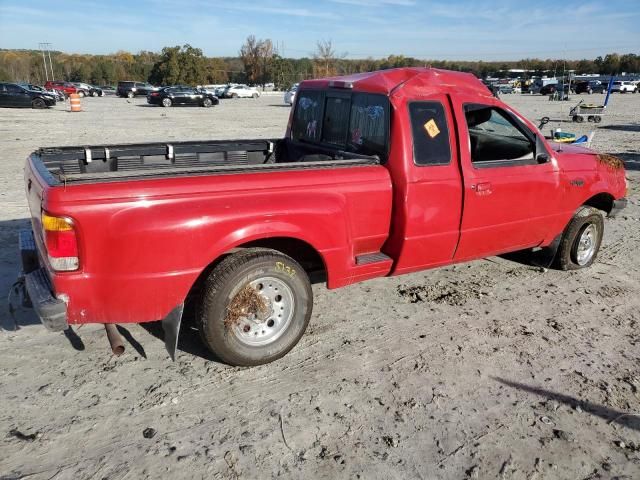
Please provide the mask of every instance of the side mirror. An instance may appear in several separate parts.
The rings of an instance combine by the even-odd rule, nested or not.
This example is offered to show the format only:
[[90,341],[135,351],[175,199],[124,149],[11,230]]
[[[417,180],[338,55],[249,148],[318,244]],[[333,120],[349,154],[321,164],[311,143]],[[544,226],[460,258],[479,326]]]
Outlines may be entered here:
[[540,164],[545,163],[549,161],[549,155],[546,153],[540,153],[536,155],[536,162]]
[[536,135],[535,152],[535,159],[538,164],[546,163],[550,160],[550,156],[546,149],[545,144],[540,135]]

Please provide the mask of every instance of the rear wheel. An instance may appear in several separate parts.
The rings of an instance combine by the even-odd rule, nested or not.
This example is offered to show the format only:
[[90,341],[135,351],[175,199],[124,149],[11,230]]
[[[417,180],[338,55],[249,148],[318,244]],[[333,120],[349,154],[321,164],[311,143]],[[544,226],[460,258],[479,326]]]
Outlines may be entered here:
[[257,99],[259,96],[259,94],[257,93],[253,93],[252,96],[253,99]]
[[575,121],[578,123],[583,123],[584,121],[584,117],[580,115],[576,115],[576,117]]
[[237,93],[232,93],[231,98],[235,99],[239,98]]
[[595,117],[594,115],[593,121],[596,123],[600,123],[602,119],[601,116],[596,115]]
[[275,250],[263,249],[249,249],[228,257],[215,267],[206,281],[203,298],[197,316],[198,326],[202,340],[209,349],[226,363],[237,366],[248,366],[268,363],[282,357],[296,345],[306,329],[311,315],[313,300],[312,290],[306,273],[295,260]]
[[89,94],[93,97],[97,97],[99,95],[97,91],[93,91]]
[[166,98],[162,99],[162,106],[165,107],[171,107],[172,105],[172,100],[169,98]]
[[131,91],[130,90],[127,94],[128,99],[129,98],[133,98],[134,97],[134,93]]
[[79,91],[77,92],[79,97],[81,98],[85,97],[85,92],[81,90],[82,91]]
[[604,221],[602,213],[598,210],[592,207],[584,206],[578,210],[564,231],[556,257],[556,265],[562,270],[575,270],[589,267],[595,260],[601,244],[604,230]]
[[46,108],[46,104],[44,100],[40,98],[37,98],[32,101],[32,108],[37,109],[41,109]]

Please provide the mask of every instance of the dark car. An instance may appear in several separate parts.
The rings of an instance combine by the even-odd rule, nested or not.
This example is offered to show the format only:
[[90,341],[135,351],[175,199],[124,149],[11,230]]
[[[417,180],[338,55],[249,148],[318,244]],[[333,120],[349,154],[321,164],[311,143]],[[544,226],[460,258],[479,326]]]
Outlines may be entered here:
[[94,97],[99,96],[105,96],[101,88],[88,84],[80,82],[74,82],[73,84],[78,88],[79,92],[81,91],[85,93],[85,96],[90,96]]
[[53,106],[57,103],[54,95],[46,92],[32,90],[16,84],[10,83],[0,83],[0,107],[15,107],[38,108],[44,108]]
[[169,107],[173,105],[194,105],[206,107],[210,107],[219,103],[219,99],[211,93],[204,90],[186,86],[175,86],[161,89],[160,91],[150,93],[147,97],[147,103],[154,105],[161,105],[165,107]]
[[594,80],[585,81],[577,82],[575,88],[575,94],[586,93],[590,94],[595,93],[602,93],[606,92],[606,86],[599,81]]
[[570,92],[570,88],[568,84],[562,84],[552,83],[550,84],[545,85],[540,89],[539,93],[542,95],[549,95],[557,92],[562,87],[566,96]]
[[116,92],[116,96],[132,98],[135,96],[140,96],[147,95],[152,92],[156,91],[159,89],[148,83],[143,82],[127,81],[119,81],[117,87]]

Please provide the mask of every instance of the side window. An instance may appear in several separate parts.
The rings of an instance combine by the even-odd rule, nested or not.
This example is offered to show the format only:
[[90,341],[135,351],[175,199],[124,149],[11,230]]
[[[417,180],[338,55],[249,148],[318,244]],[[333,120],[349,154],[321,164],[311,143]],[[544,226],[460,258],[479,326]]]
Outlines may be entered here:
[[324,119],[322,129],[322,140],[327,143],[341,146],[345,146],[345,139],[347,131],[347,126],[349,119],[350,99],[342,97],[327,97],[326,102]]
[[347,145],[350,149],[354,150],[359,153],[371,155],[378,155],[382,158],[386,157],[387,141],[387,119],[386,98],[380,95],[361,93],[354,93],[352,98]]
[[418,165],[445,165],[450,163],[451,159],[451,153],[450,140],[447,122],[443,105],[439,102],[413,102],[409,104],[409,111],[412,128],[414,162]]
[[319,139],[323,96],[322,92],[316,91],[301,91],[296,100],[296,108],[292,124],[292,138],[295,140],[301,140],[318,141]]
[[504,111],[495,107],[478,104],[466,104],[465,113],[470,139],[470,149],[472,162],[477,166],[506,166],[516,164],[529,163],[534,160],[534,153],[535,147],[533,142],[524,132],[524,126],[519,125]]
[[23,89],[20,87],[16,85],[7,85],[6,87],[7,93],[12,94],[18,94],[23,92]]
[[135,83],[135,87],[137,88],[141,88],[145,87],[145,84],[143,83]]

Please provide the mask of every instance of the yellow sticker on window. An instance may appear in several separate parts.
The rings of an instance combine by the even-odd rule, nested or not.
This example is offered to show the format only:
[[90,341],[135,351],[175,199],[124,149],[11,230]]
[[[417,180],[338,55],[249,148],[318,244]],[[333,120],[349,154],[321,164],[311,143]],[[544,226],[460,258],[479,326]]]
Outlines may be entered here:
[[431,138],[435,138],[440,132],[439,128],[438,128],[434,119],[431,119],[424,124],[424,127],[427,133]]

